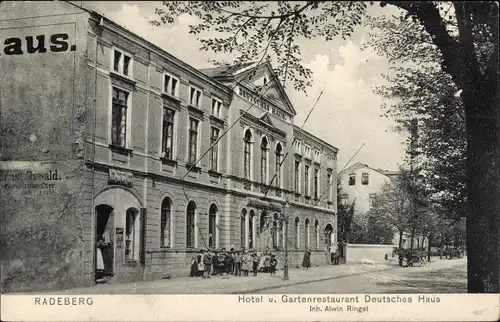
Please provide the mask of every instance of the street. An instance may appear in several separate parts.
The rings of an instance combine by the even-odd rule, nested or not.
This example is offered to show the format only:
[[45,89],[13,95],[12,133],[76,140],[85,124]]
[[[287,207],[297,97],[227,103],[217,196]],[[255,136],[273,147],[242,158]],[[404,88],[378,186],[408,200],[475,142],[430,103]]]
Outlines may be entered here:
[[243,294],[324,293],[466,293],[466,259],[442,260],[434,259],[431,263],[424,267],[408,267],[404,268],[395,266],[393,262],[389,264],[383,263],[372,263],[314,267],[307,271],[299,269],[290,269],[290,278],[287,282],[281,279],[283,271],[278,272],[276,278],[264,273],[260,273],[255,277],[216,276],[209,279],[193,278],[188,277],[153,281],[117,284],[103,284],[88,288],[70,289],[50,292],[46,294],[211,294]]
[[301,293],[417,293],[464,293],[467,291],[466,272],[466,259],[458,260],[443,260],[432,263],[428,266],[424,267],[411,267],[401,268],[399,267],[389,270],[370,272],[354,276],[350,276],[299,285],[292,285],[258,292],[264,294]]

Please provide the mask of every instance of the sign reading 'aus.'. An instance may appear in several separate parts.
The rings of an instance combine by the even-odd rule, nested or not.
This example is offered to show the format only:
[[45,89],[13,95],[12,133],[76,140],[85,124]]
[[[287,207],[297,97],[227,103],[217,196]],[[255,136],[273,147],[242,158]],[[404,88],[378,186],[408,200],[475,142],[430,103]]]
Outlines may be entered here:
[[0,54],[11,56],[15,55],[32,54],[52,52],[54,53],[72,51],[76,51],[76,45],[70,45],[69,39],[69,35],[65,33],[58,33],[50,35],[43,35],[19,37],[6,38],[3,44],[3,49]]

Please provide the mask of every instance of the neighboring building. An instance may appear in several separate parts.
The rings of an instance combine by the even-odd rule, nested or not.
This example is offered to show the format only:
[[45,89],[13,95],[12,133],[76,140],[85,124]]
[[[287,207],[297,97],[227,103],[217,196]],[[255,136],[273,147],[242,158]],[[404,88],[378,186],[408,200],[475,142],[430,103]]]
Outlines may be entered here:
[[338,178],[338,185],[341,189],[340,202],[351,204],[355,202],[354,213],[355,216],[363,216],[370,208],[372,199],[376,194],[381,192],[384,186],[397,176],[397,172],[391,172],[382,170],[374,169],[365,164],[358,162],[340,172]]
[[[340,189],[340,198],[339,202],[346,204],[350,204],[354,203],[354,216],[360,219],[370,210],[373,198],[378,194],[381,193],[384,186],[394,180],[398,180],[399,171],[390,171],[372,168],[365,164],[358,162],[340,172],[338,178],[338,185]],[[411,237],[405,233],[403,236],[403,248],[410,248]],[[392,243],[397,246],[399,242],[399,234],[395,233]],[[421,245],[422,237],[414,237],[414,245]]]
[[[96,272],[96,243],[102,237],[111,241],[109,271],[116,281],[136,281],[188,274],[192,256],[201,249],[242,248],[259,250],[269,246],[281,257],[285,243],[283,221],[280,216],[287,200],[290,205],[288,217],[288,243],[290,265],[299,265],[305,248],[312,250],[312,264],[327,264],[329,246],[336,241],[336,185],[331,182],[336,176],[337,148],[293,125],[295,110],[269,64],[198,70],[113,22],[80,2],[0,2],[0,38],[5,45],[1,53],[2,74],[0,97],[2,142],[0,146],[1,194],[2,291],[34,290],[94,285]],[[301,145],[312,150],[294,149],[285,157],[295,137]],[[262,97],[255,91],[258,85],[269,87]],[[204,154],[221,137],[220,141]]]

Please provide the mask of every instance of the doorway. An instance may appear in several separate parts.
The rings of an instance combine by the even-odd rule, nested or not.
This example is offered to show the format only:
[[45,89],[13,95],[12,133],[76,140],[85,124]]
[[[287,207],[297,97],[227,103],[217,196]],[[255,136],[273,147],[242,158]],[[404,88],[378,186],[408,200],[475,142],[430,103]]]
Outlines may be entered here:
[[100,282],[114,275],[114,211],[113,207],[106,205],[98,205],[95,209],[96,219],[96,223],[95,255],[95,263],[94,267],[95,273],[95,279],[96,283]]

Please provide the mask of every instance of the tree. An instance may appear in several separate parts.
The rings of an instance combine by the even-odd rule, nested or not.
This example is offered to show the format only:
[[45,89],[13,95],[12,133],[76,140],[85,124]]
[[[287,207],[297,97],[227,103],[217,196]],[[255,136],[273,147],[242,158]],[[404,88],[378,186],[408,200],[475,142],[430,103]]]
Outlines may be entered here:
[[353,220],[355,203],[348,204],[343,202],[341,202],[342,190],[339,186],[337,192],[337,199],[339,202],[337,208],[337,218],[338,236],[338,240],[347,243],[352,243],[352,238]]
[[[439,54],[439,61],[442,68],[451,78],[461,93],[467,136],[466,164],[467,190],[467,220],[468,292],[499,292],[498,269],[499,256],[498,249],[498,238],[500,181],[498,167],[499,154],[498,65],[498,3],[486,1],[466,2],[431,2],[381,1],[380,6],[390,5],[400,9],[402,22],[412,19],[420,24]],[[337,36],[348,37],[366,14],[367,2],[341,2],[319,1],[296,2],[212,1],[208,2],[194,1],[171,1],[156,9],[159,19],[153,24],[172,23],[179,14],[187,13],[199,18],[200,22],[191,28],[191,32],[200,35],[203,31],[214,30],[220,32],[224,37],[200,38],[202,49],[236,53],[236,62],[250,61],[260,54],[266,55],[270,48],[278,65],[283,65],[282,79],[285,84],[287,79],[292,80],[295,88],[305,90],[310,83],[311,71],[302,66],[300,47],[297,43],[298,39],[322,38],[328,41]],[[405,44],[413,43],[414,39],[407,37]],[[455,29],[450,29],[449,24],[455,24]]]
[[382,191],[373,198],[372,205],[367,215],[372,221],[376,222],[378,227],[390,227],[391,229],[399,234],[398,248],[403,248],[403,236],[405,232],[409,227],[411,211],[410,207],[411,197],[409,193],[408,184],[409,179],[406,171],[401,171],[398,179],[387,183],[383,186]]

